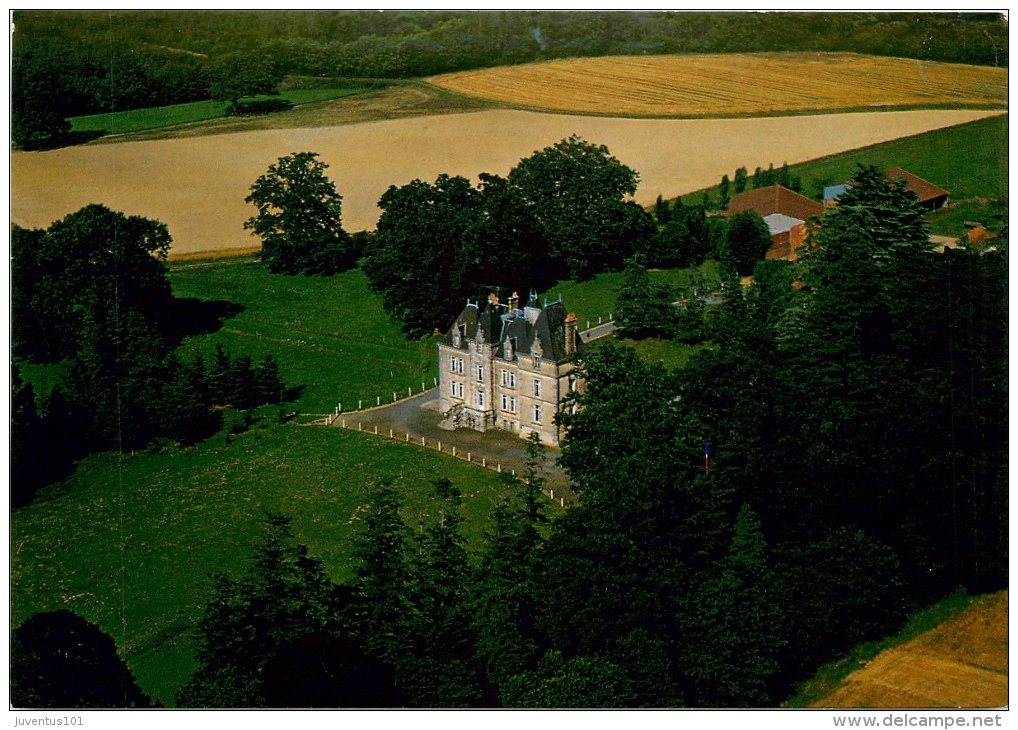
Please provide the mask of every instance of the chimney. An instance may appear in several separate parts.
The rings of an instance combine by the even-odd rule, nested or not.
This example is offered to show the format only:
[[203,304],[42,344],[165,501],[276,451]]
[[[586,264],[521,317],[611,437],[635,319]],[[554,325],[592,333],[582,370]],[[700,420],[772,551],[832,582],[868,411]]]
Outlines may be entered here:
[[509,313],[515,312],[519,307],[519,297],[518,292],[514,291],[509,299],[508,309]]
[[570,354],[576,351],[577,324],[576,315],[570,312],[565,319],[565,350],[566,354]]

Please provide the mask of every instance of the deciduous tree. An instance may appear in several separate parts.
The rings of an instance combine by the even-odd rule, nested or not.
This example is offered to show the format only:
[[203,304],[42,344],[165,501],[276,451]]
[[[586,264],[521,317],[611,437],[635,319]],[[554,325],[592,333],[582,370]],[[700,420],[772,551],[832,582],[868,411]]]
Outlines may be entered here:
[[554,257],[564,264],[564,270],[570,278],[582,280],[601,270],[621,268],[624,259],[641,246],[654,230],[651,215],[628,198],[636,193],[639,177],[637,173],[613,157],[606,146],[592,144],[574,135],[525,158],[509,172],[509,180],[532,208]]
[[259,213],[247,221],[244,226],[262,238],[262,258],[272,273],[330,275],[351,267],[355,262],[353,245],[341,222],[342,197],[325,173],[327,167],[314,152],[300,152],[282,157],[257,179],[244,201],[256,205]]
[[772,243],[771,235],[766,224],[758,214],[753,211],[746,211],[733,215],[729,220],[725,242],[721,256],[722,262],[736,269],[741,276],[751,275],[756,262],[764,258]]

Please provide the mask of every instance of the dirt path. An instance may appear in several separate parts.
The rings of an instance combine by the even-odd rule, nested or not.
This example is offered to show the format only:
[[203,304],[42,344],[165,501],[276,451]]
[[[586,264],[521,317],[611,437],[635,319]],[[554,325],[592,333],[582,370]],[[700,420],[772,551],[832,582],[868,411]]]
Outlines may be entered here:
[[716,184],[722,172],[745,166],[794,163],[994,115],[999,112],[940,110],[714,120],[624,119],[496,110],[308,128],[274,129],[199,137],[78,146],[43,152],[14,152],[11,156],[11,221],[25,227],[42,228],[90,203],[101,203],[127,214],[155,218],[167,224],[174,241],[170,254],[250,248],[258,243],[242,226],[255,210],[243,202],[254,180],[282,155],[307,150],[318,152],[343,197],[343,225],[350,232],[373,228],[380,213],[376,203],[390,185],[403,185],[416,178],[431,181],[442,173],[472,177],[483,171],[505,175],[519,160],[574,133],[594,143],[607,145],[614,155],[641,174],[637,202],[651,204],[659,194],[667,198]]
[[949,707],[970,708],[1003,707],[1008,705],[1008,591],[983,597],[953,619],[901,646],[882,652],[866,666],[848,676],[834,692],[814,705],[818,707],[871,707],[888,708]]

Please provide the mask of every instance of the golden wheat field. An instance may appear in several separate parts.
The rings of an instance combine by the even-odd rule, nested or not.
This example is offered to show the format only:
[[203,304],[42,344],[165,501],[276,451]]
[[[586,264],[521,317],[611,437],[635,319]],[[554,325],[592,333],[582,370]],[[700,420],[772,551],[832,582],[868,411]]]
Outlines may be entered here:
[[740,54],[603,57],[564,60],[442,75],[428,79],[434,85],[456,93],[521,107],[553,111],[620,116],[710,117],[841,111],[864,108],[954,106],[1004,106],[1007,102],[1007,69],[850,54],[814,53],[782,54]]
[[343,199],[343,226],[350,231],[374,228],[380,213],[376,203],[390,185],[403,185],[416,178],[432,182],[441,172],[473,178],[481,171],[504,175],[523,158],[574,133],[594,143],[607,145],[614,155],[641,174],[636,202],[650,205],[659,194],[669,198],[716,184],[722,174],[737,168],[799,162],[1001,113],[983,110],[931,110],[736,119],[629,119],[537,113],[502,109],[463,114],[398,119],[330,127],[261,130],[211,136],[76,146],[46,152],[12,152],[10,209],[13,222],[26,227],[47,227],[54,221],[94,201],[131,215],[141,215],[166,222],[173,237],[171,255],[228,249],[243,250],[259,243],[242,225],[256,210],[243,201],[255,179],[280,157],[295,151],[318,151]]
[[864,667],[848,676],[835,691],[814,705],[820,707],[889,708],[952,707],[973,708],[1006,707],[1008,702],[1008,591],[983,597],[955,618],[903,645],[881,653]]

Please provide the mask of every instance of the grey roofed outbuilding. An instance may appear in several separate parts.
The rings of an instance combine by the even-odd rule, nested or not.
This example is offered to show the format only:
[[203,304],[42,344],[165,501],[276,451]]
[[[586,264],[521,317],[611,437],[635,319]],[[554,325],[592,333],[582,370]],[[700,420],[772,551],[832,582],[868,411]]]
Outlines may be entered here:
[[829,201],[836,200],[846,191],[852,188],[851,184],[845,183],[835,185],[825,186],[823,192],[823,197],[825,204]]
[[774,213],[763,217],[764,222],[767,224],[771,236],[787,232],[797,225],[805,222],[801,219],[779,213]]

